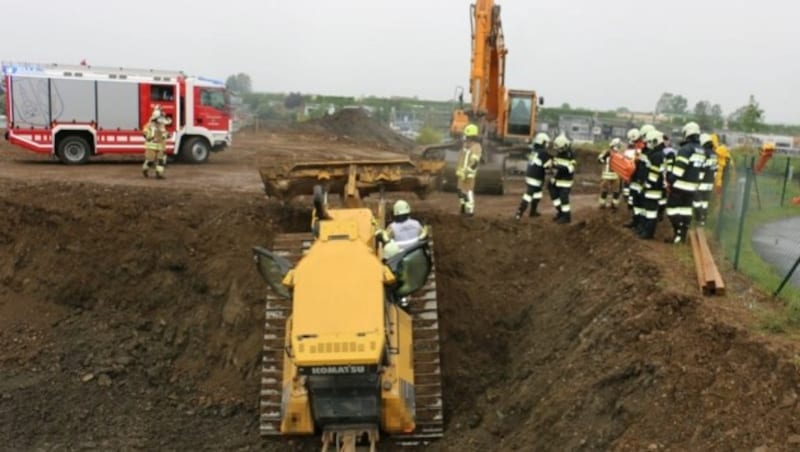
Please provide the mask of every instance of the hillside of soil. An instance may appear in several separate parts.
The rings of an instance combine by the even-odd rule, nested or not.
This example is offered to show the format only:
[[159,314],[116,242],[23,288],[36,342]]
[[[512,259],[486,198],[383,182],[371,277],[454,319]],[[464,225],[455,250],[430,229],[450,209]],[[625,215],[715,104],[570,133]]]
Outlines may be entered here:
[[[265,287],[251,261],[251,246],[268,244],[277,233],[305,230],[309,219],[309,205],[280,205],[263,198],[256,167],[279,159],[362,158],[374,150],[368,138],[331,141],[331,133],[272,132],[236,136],[234,148],[214,156],[208,165],[169,165],[165,181],[141,179],[137,159],[106,159],[80,167],[66,167],[0,144],[0,366],[0,450],[319,450],[318,439],[260,439],[258,433],[258,404]],[[596,210],[597,165],[589,153],[581,157],[571,226],[557,226],[548,219],[552,208],[545,198],[540,219],[511,220],[522,189],[517,183],[504,197],[478,196],[477,218],[458,217],[455,194],[437,194],[413,204],[417,216],[434,226],[444,386],[445,437],[423,449],[434,451],[541,450],[724,450],[792,451],[800,449],[800,347],[789,338],[759,334],[757,314],[772,308],[769,298],[751,289],[749,282],[723,267],[730,294],[710,299],[699,296],[689,247],[670,247],[658,241],[642,242],[621,226],[627,213]],[[668,235],[668,225],[659,225],[659,237]]]

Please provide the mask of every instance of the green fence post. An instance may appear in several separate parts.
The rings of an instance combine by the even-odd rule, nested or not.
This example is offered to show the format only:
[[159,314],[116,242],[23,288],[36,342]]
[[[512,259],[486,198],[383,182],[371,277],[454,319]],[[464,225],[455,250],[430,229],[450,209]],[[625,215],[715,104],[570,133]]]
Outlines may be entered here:
[[789,280],[793,274],[800,264],[800,257],[798,257],[798,258],[779,286],[773,293],[773,297],[776,297],[781,291],[785,285]]
[[739,227],[737,235],[737,240],[733,265],[735,270],[738,270],[738,266],[742,241],[744,225],[749,203],[751,183],[754,176],[754,170],[751,164],[751,166],[747,171],[747,172],[740,216],[739,221]]
[[785,198],[786,193],[789,179],[789,174],[791,166],[791,158],[787,156],[786,161],[786,165],[784,175],[783,185],[782,189],[780,205],[782,207],[784,206]]

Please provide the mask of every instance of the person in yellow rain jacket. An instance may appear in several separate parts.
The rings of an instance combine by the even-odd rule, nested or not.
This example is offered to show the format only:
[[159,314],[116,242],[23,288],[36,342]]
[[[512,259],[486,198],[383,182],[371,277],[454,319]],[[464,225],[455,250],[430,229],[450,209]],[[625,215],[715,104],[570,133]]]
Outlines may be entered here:
[[731,171],[733,168],[733,163],[730,152],[725,144],[720,144],[718,135],[715,133],[711,134],[711,138],[717,158],[717,169],[714,182],[714,190],[718,192],[722,189],[723,174],[728,163],[731,163]]
[[458,181],[458,194],[461,206],[461,214],[469,216],[474,215],[474,194],[475,180],[478,170],[478,166],[481,160],[482,152],[478,126],[474,124],[469,124],[464,129],[464,144],[459,156],[458,165],[456,169],[456,174]]
[[151,115],[150,120],[141,130],[145,138],[145,160],[142,167],[142,173],[147,179],[151,168],[155,168],[155,174],[158,179],[163,179],[165,176],[166,157],[165,152],[168,133],[165,126],[170,123],[169,119],[165,116],[159,107],[155,107]]

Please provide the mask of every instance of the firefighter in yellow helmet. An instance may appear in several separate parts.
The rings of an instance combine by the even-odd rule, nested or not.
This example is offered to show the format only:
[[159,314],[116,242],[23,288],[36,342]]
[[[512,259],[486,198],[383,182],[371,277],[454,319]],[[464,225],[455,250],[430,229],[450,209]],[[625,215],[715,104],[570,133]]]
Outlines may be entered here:
[[473,124],[469,124],[464,129],[464,142],[456,169],[457,185],[462,214],[470,216],[474,215],[474,195],[475,179],[477,175],[478,167],[482,157],[482,148],[480,142],[479,130],[477,125]]
[[142,128],[145,141],[145,160],[142,167],[143,176],[148,178],[151,169],[155,169],[155,174],[158,179],[163,179],[166,165],[166,158],[165,151],[168,134],[166,127],[170,122],[168,118],[164,115],[159,106],[156,106],[151,114],[149,122]]

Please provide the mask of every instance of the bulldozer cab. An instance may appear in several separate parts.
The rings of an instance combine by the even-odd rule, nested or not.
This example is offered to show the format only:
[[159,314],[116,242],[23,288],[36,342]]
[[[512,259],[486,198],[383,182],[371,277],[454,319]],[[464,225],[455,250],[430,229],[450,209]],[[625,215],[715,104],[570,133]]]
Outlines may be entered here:
[[[397,282],[392,288],[390,292],[394,299],[404,298],[414,293],[424,286],[432,268],[431,252],[426,240],[411,248],[393,256],[385,262],[394,275]],[[277,296],[287,299],[291,298],[291,293],[283,282],[287,274],[293,268],[287,259],[261,247],[253,247],[253,253],[255,262],[260,275]]]
[[530,140],[535,133],[535,129],[537,105],[537,97],[534,91],[511,90],[508,94],[508,104],[507,121],[505,131],[505,137],[512,140]]
[[429,247],[427,241],[422,241],[413,247],[387,260],[386,264],[392,271],[395,276],[397,283],[392,292],[395,298],[403,298],[412,294],[424,286],[432,268],[432,261]]

